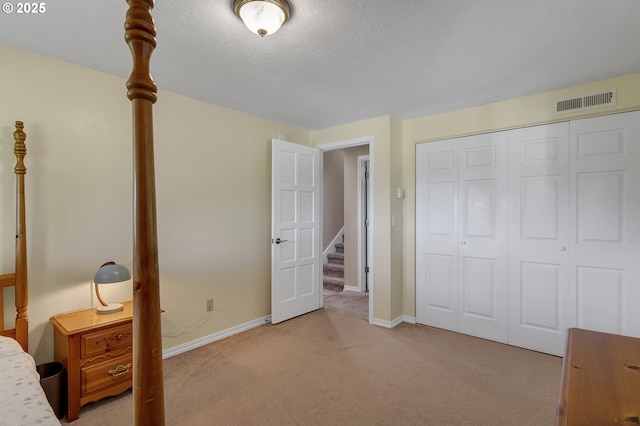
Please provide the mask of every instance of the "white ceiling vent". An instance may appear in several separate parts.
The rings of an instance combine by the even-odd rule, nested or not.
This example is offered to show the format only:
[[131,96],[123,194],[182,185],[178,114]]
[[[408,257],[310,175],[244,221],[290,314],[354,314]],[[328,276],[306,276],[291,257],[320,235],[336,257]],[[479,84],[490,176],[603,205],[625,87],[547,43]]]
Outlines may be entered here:
[[590,94],[568,99],[564,99],[556,101],[555,106],[555,113],[566,113],[609,106],[616,106],[616,89],[613,89],[597,93]]

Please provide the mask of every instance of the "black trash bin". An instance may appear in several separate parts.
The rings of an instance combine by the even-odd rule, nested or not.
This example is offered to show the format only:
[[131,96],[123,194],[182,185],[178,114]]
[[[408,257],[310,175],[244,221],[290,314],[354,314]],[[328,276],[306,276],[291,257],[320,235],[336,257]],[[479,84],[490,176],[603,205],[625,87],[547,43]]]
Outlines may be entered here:
[[67,391],[66,374],[64,366],[58,362],[51,362],[35,366],[40,376],[40,383],[46,395],[48,402],[52,407],[58,419],[60,419],[65,415],[67,408]]

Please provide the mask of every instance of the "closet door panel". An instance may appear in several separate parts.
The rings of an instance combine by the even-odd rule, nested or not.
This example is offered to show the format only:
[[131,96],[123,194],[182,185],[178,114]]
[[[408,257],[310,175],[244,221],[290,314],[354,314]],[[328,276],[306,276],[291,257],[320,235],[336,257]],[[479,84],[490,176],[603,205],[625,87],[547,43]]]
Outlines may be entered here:
[[521,261],[520,266],[521,277],[520,282],[521,302],[519,306],[520,312],[520,326],[536,331],[557,334],[561,329],[561,319],[560,314],[563,309],[560,300],[560,290],[567,285],[561,281],[560,265],[556,264]]
[[454,331],[458,331],[458,189],[458,161],[457,140],[447,140],[416,145],[416,322]]
[[496,183],[495,179],[464,180],[463,196],[464,200],[464,221],[463,238],[467,239],[472,238],[485,238],[489,241],[494,239],[496,231],[495,221],[496,217]]
[[618,244],[622,243],[624,212],[624,188],[625,172],[615,170],[613,171],[581,172],[576,174],[577,209],[577,242],[582,243],[609,243]]
[[443,311],[449,313],[454,313],[457,305],[452,289],[457,285],[454,280],[456,267],[455,256],[438,254],[425,254],[425,275],[426,291],[424,303],[427,308]]
[[565,335],[569,317],[567,308],[569,293],[568,283],[569,175],[569,122],[513,130],[509,133],[509,343],[514,345],[552,354],[561,355],[564,349]]
[[572,215],[575,219],[571,237],[572,273],[570,281],[572,322],[578,327],[640,337],[640,230],[640,112],[631,112],[575,121],[571,121],[571,201]]
[[462,306],[459,318],[460,325],[459,332],[501,342],[506,342],[508,325],[507,310],[507,168],[507,132],[489,134],[459,138],[459,174],[461,218],[460,222],[459,277],[459,290]]
[[526,242],[559,241],[561,231],[560,226],[561,215],[566,221],[566,206],[563,213],[561,203],[567,204],[567,170],[559,174],[547,174],[528,176],[521,176],[520,195],[521,199],[520,214],[521,240]]
[[497,320],[497,314],[493,296],[495,289],[496,280],[495,273],[496,260],[483,258],[465,257],[462,264],[463,276],[463,313],[467,316],[473,316],[494,321]]
[[456,185],[456,181],[448,180],[448,181],[429,183],[425,183],[426,201],[427,210],[425,219],[427,222],[427,235],[434,237],[439,237],[445,239],[451,239],[455,232],[456,225],[453,220],[457,216],[454,212]]
[[623,304],[624,296],[624,270],[577,266],[577,327],[603,332],[618,334],[622,333],[624,320],[623,316],[624,308]]

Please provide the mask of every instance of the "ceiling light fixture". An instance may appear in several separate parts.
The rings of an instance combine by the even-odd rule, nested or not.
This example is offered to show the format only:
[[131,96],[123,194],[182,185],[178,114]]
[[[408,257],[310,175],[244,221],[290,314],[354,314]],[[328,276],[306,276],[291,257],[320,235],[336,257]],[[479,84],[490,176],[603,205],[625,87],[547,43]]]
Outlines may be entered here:
[[274,33],[288,20],[291,15],[291,10],[289,5],[286,0],[234,0],[233,5],[235,13],[245,24],[249,30],[263,37]]

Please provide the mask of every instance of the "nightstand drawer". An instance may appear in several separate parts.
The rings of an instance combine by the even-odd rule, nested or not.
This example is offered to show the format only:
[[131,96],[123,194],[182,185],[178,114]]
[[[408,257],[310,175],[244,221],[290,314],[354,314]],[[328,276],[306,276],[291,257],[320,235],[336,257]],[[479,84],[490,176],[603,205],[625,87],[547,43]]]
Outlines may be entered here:
[[81,358],[83,358],[132,346],[132,326],[129,324],[121,326],[81,335]]
[[83,397],[113,386],[118,384],[127,382],[131,383],[132,379],[132,355],[130,354],[118,358],[88,367],[81,370],[82,394]]

